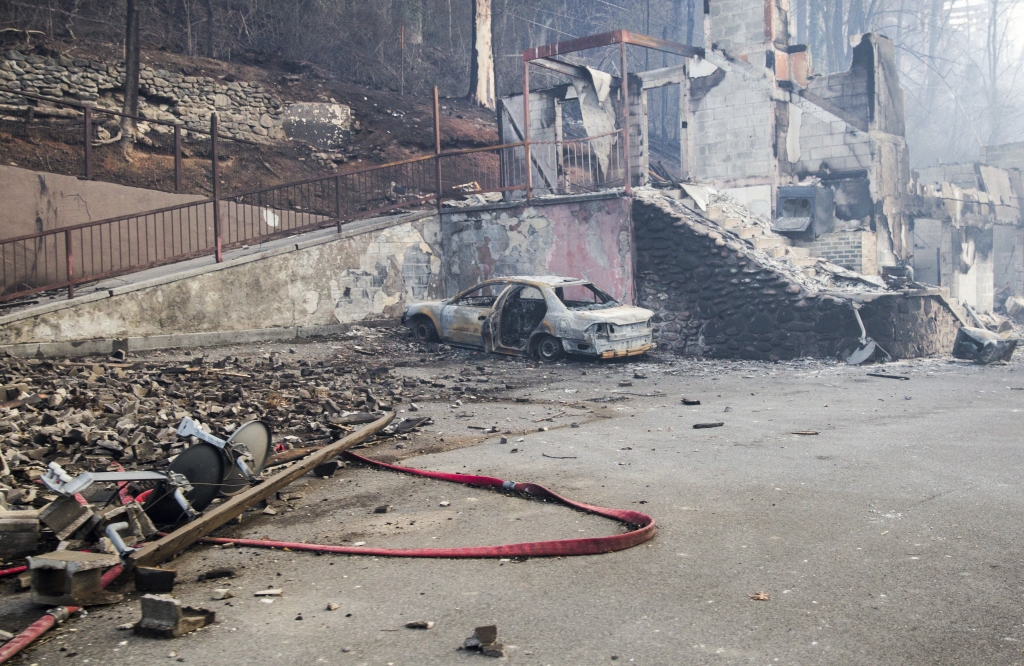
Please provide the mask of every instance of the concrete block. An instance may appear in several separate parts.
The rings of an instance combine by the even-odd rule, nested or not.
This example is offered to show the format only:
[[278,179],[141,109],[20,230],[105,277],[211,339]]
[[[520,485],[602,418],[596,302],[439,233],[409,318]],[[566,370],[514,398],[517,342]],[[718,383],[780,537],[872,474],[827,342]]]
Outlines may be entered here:
[[136,590],[140,592],[161,594],[170,593],[173,589],[176,577],[176,571],[172,570],[148,567],[137,567],[134,572],[134,581]]
[[39,520],[37,511],[0,511],[0,560],[11,560],[20,558],[35,552],[38,548],[39,532]]
[[42,510],[39,515],[39,519],[48,527],[49,527],[60,540],[67,540],[95,514],[88,506],[82,505],[72,497],[61,496]]
[[28,565],[31,573],[32,601],[38,604],[54,606],[71,605],[88,606],[115,603],[121,600],[121,595],[109,593],[102,589],[100,582],[104,570],[121,563],[116,555],[73,551],[61,551],[28,558]]
[[208,610],[182,606],[181,601],[165,596],[148,594],[141,598],[142,619],[134,627],[134,634],[156,638],[175,638],[215,622],[215,613]]

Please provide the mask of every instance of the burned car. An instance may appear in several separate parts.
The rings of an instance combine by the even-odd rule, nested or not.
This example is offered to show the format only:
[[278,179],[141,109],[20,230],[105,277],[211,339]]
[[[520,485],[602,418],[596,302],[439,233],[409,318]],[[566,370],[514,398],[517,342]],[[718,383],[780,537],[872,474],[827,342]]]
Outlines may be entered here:
[[514,355],[537,355],[542,361],[555,362],[565,353],[611,358],[643,354],[652,347],[651,310],[622,304],[586,280],[552,276],[496,278],[488,280],[445,301],[435,301],[412,304],[406,310],[402,320],[420,342],[441,341],[455,345]]

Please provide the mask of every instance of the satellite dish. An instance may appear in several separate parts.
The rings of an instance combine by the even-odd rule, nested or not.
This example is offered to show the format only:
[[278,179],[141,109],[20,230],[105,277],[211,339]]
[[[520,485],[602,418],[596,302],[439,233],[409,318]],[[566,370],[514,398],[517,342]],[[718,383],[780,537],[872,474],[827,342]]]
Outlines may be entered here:
[[[254,475],[259,475],[263,470],[271,449],[271,432],[268,426],[260,421],[252,421],[239,427],[226,442],[226,449],[236,444],[241,444],[245,446],[252,458],[249,468]],[[226,468],[220,493],[226,496],[234,495],[249,487],[237,466],[232,465]]]
[[[172,462],[168,471],[186,476],[193,489],[184,495],[195,511],[202,511],[216,498],[224,477],[227,461],[221,450],[211,444],[200,442],[179,453]],[[156,525],[176,525],[186,515],[173,496],[166,482],[160,482],[144,506],[144,510]]]

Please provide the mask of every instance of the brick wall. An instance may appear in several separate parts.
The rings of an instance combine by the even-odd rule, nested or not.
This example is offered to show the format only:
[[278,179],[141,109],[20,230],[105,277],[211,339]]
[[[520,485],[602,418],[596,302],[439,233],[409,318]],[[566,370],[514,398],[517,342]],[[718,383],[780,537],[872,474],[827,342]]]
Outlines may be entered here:
[[[790,359],[800,357],[837,357],[855,349],[860,333],[849,300],[808,291],[771,267],[761,264],[743,251],[745,246],[690,211],[672,209],[664,200],[639,196],[633,202],[637,304],[655,311],[655,340],[660,348],[683,354],[758,360]],[[893,356],[901,358],[948,353],[960,324],[938,297],[905,297],[900,293],[886,293],[864,306],[862,314],[868,334]]]
[[849,232],[837,232],[823,235],[812,241],[796,241],[795,245],[808,249],[812,257],[820,257],[845,268],[868,275],[878,275],[876,233],[868,231],[851,231]]

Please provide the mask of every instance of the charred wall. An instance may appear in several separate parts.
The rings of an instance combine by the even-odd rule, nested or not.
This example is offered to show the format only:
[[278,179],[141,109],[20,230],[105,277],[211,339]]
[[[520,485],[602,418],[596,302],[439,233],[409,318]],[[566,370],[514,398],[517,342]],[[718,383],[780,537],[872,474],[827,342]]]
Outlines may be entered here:
[[791,277],[745,253],[744,246],[695,215],[671,210],[662,202],[635,199],[633,210],[637,304],[655,311],[655,339],[661,348],[684,354],[756,360],[782,360],[803,357],[835,357],[855,348],[860,334],[851,305],[852,299],[873,299],[860,311],[869,335],[896,358],[948,353],[960,323],[938,296],[905,296],[901,294],[855,295],[833,295],[810,292]]

